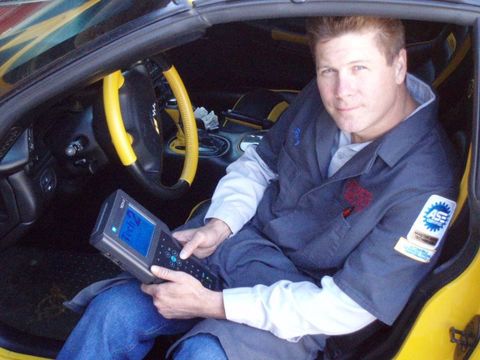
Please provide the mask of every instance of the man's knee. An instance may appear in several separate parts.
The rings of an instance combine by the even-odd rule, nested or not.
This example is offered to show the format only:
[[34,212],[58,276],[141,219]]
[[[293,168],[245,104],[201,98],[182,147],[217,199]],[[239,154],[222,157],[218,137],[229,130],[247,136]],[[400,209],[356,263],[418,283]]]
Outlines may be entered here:
[[97,319],[102,322],[103,327],[120,326],[124,326],[121,324],[128,324],[131,328],[137,324],[143,327],[143,323],[145,318],[153,314],[157,315],[150,297],[142,292],[137,281],[131,281],[131,282],[113,287],[96,296],[91,302],[87,310],[90,318]]
[[189,359],[196,360],[229,360],[219,340],[216,336],[209,334],[198,334],[182,341],[173,355],[173,359],[178,360],[185,360]]

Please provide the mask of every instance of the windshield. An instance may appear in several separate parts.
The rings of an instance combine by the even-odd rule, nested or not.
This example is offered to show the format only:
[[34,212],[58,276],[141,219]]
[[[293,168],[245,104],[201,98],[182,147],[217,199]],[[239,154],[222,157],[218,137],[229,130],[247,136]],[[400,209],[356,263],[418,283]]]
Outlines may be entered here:
[[37,70],[108,31],[145,14],[156,8],[162,7],[169,1],[101,0],[68,0],[18,1],[0,1],[0,96],[4,95],[19,81]]

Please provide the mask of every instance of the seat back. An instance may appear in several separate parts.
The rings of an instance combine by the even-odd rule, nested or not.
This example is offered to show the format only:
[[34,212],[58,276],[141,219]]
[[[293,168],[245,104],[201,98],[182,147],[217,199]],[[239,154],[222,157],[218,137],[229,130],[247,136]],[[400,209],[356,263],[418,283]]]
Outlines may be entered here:
[[228,131],[244,131],[247,129],[268,129],[274,124],[288,107],[293,94],[297,95],[295,91],[278,91],[263,89],[256,89],[241,96],[230,111],[225,114],[225,120],[223,124],[223,128]]
[[417,76],[437,89],[451,74],[458,66],[465,56],[471,45],[467,26],[447,25],[443,29],[433,40],[407,44],[408,64],[408,69]]

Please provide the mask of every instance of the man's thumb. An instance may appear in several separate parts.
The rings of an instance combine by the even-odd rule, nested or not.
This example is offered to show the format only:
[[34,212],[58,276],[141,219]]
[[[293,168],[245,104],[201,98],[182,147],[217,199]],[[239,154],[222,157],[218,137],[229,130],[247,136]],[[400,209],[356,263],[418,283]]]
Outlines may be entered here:
[[157,277],[164,280],[169,281],[175,281],[178,277],[177,271],[172,270],[167,268],[154,265],[151,268],[151,272]]

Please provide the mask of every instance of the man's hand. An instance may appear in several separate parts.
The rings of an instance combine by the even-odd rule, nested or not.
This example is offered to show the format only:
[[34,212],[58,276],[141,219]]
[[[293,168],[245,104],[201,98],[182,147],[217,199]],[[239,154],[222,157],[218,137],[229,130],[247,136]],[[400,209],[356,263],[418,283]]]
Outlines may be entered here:
[[188,319],[197,317],[210,318],[225,319],[225,313],[222,293],[209,290],[202,286],[198,280],[186,273],[157,266],[152,266],[151,270],[154,275],[161,279],[166,280],[166,282],[161,284],[149,285],[141,284],[141,290],[152,297],[154,305],[160,314],[167,319]]
[[212,218],[208,223],[201,227],[197,228],[174,232],[173,235],[183,246],[180,256],[181,259],[186,259],[193,254],[200,258],[204,258],[212,254],[221,243],[232,233],[228,225],[220,219]]

